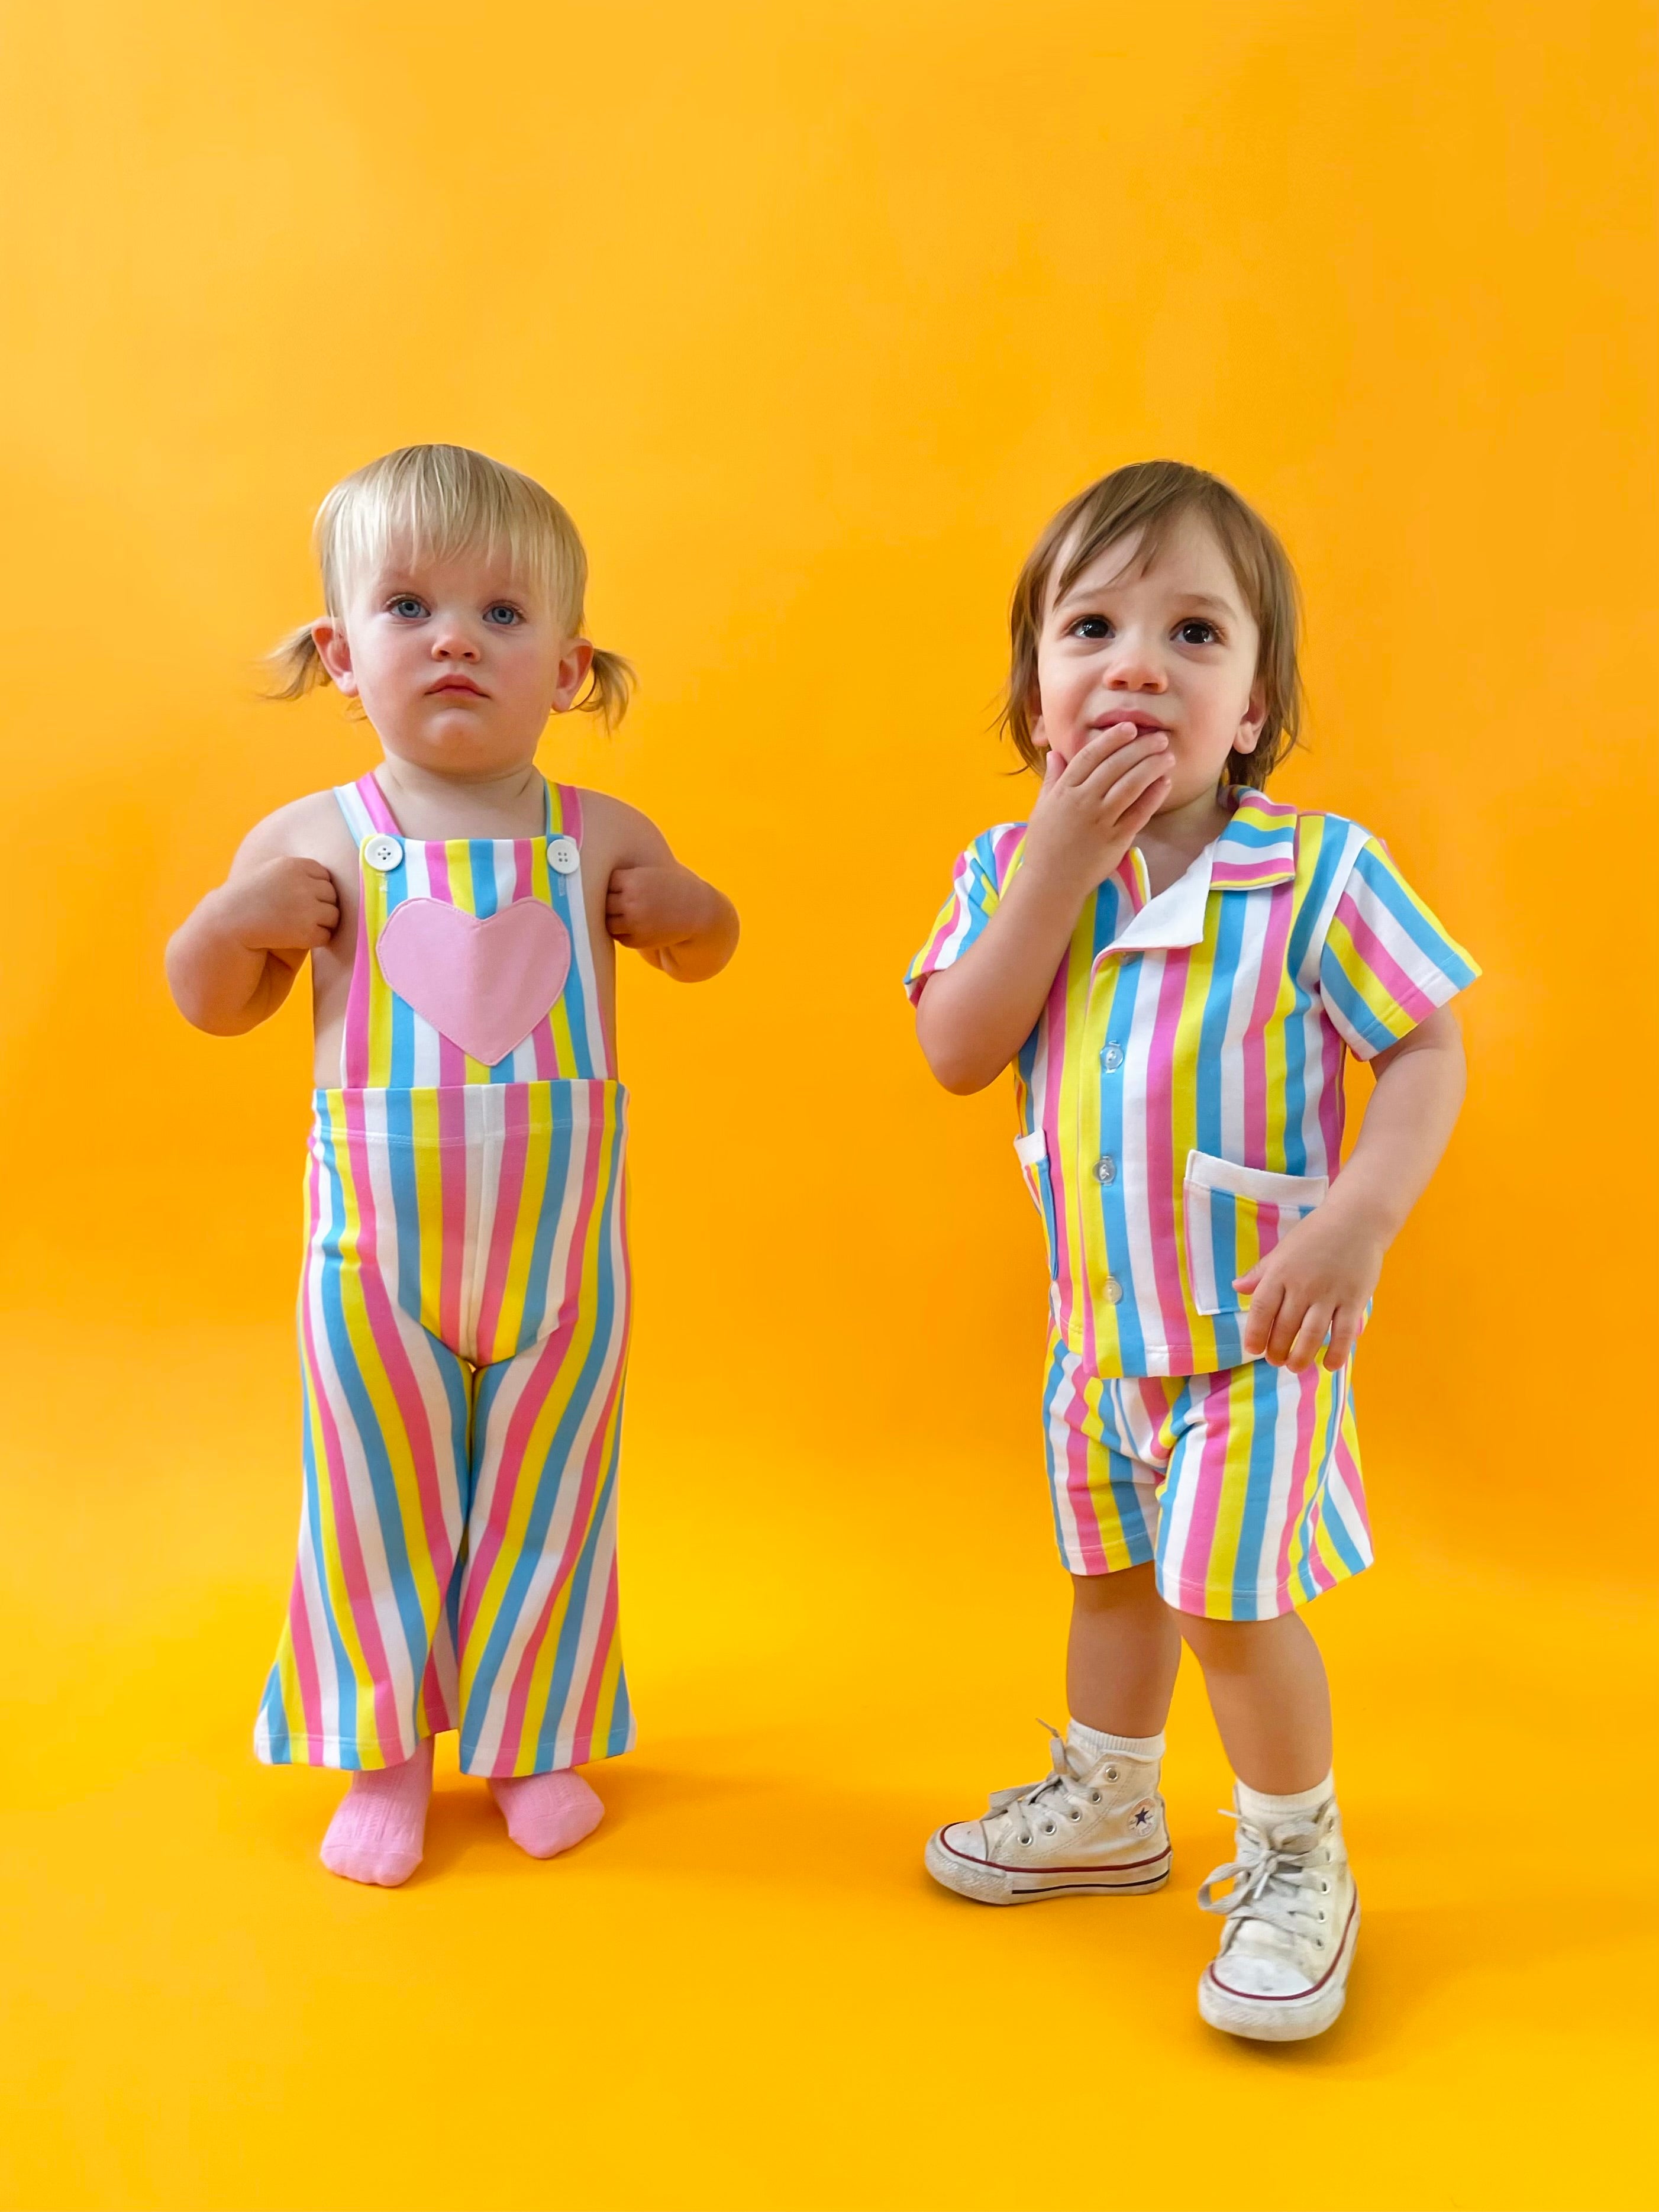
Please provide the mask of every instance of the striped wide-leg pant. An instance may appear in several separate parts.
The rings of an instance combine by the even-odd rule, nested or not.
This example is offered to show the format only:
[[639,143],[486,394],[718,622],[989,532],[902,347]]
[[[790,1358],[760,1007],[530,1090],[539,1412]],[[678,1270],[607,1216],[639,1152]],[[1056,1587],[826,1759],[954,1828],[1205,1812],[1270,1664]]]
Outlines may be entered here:
[[255,1750],[263,1760],[361,1769],[401,1763],[427,1735],[458,1728],[463,1771],[502,1777],[559,1769],[627,1749],[634,1733],[617,1637],[617,1473],[629,1316],[623,1187],[625,1094],[615,1082],[591,1080],[319,1092],[310,1149],[307,1251],[300,1304],[305,1481],[299,1554],[286,1626],[258,1718]]

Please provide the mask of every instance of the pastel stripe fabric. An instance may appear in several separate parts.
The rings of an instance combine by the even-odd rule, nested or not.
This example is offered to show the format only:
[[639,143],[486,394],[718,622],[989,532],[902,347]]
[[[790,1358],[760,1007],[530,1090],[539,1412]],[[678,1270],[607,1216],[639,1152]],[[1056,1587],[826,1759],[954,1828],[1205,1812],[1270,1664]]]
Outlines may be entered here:
[[[1018,1152],[1047,1232],[1054,1325],[1093,1374],[1134,1376],[1215,1373],[1243,1361],[1243,1309],[1231,1282],[1321,1199],[1340,1164],[1346,1055],[1372,1058],[1473,981],[1479,970],[1407,885],[1385,848],[1361,826],[1240,791],[1227,829],[1180,882],[1152,898],[1138,848],[1085,905],[1042,1014],[1017,1060]],[[905,979],[915,997],[929,975],[962,957],[982,933],[1023,861],[1025,824],[1011,823],[985,832],[958,860],[951,896]]]
[[1042,1408],[1056,1534],[1064,1562],[1073,1574],[1096,1575],[1156,1560],[1158,1590],[1175,1609],[1216,1619],[1260,1620],[1289,1611],[1371,1564],[1372,1546],[1365,1508],[1348,1366],[1332,1373],[1318,1364],[1297,1374],[1259,1359],[1223,1372],[1186,1376],[1100,1377],[1057,1335],[1051,1340]]
[[[547,785],[546,836],[540,840],[464,840],[428,843],[403,840],[373,775],[336,793],[360,850],[374,833],[395,838],[403,850],[398,865],[389,870],[362,866],[363,903],[343,1042],[342,1082],[349,1087],[444,1087],[483,1082],[503,1084],[614,1073],[603,1024],[578,872],[562,875],[549,863],[549,842],[566,836],[579,847],[581,833],[580,793],[570,788]],[[572,939],[573,979],[551,1010],[506,1058],[490,1066],[471,1059],[390,988],[380,969],[378,945],[387,921],[398,906],[410,899],[434,899],[483,919],[521,899],[552,907]]]
[[[564,906],[576,949],[561,1008],[532,1043],[576,1070],[553,1079],[347,1085],[318,1093],[307,1184],[307,1249],[301,1295],[304,1486],[299,1554],[286,1626],[256,1725],[256,1751],[266,1761],[359,1768],[399,1764],[428,1734],[458,1728],[463,1771],[500,1777],[550,1771],[626,1750],[634,1737],[617,1623],[617,1480],[629,1312],[624,1185],[626,1093],[585,1057],[604,1049],[580,891]],[[399,871],[427,896],[513,884],[523,896],[547,896],[546,840],[405,847]],[[405,1006],[393,1006],[373,954],[376,870],[367,866],[354,981],[367,979],[360,1024],[343,1053],[347,1066],[417,1064],[434,1048]],[[357,787],[354,829],[396,836]]]

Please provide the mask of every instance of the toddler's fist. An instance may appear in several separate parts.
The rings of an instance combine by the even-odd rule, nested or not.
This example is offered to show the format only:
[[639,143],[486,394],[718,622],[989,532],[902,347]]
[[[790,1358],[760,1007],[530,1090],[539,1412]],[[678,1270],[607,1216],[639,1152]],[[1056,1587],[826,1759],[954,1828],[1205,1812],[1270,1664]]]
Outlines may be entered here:
[[685,868],[672,863],[620,867],[613,872],[607,888],[606,925],[611,937],[626,947],[645,952],[685,942],[708,926],[713,897],[708,887]]
[[327,945],[340,922],[338,894],[331,872],[318,860],[286,855],[262,864],[225,887],[221,919],[223,927],[250,951],[303,954]]

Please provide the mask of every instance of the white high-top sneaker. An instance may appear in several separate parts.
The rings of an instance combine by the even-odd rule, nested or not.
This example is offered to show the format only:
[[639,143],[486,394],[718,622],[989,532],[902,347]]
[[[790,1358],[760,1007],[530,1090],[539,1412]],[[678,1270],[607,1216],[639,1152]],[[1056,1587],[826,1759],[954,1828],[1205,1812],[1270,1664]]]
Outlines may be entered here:
[[987,1904],[1008,1905],[1065,1895],[1146,1893],[1163,1887],[1169,1878],[1170,1854],[1157,1763],[1109,1753],[1091,1765],[1080,1765],[1065,1740],[1052,1728],[1051,1772],[1037,1783],[994,1793],[982,1819],[948,1824],[928,1839],[924,1864],[935,1880],[962,1896]]
[[[1200,2014],[1212,2027],[1246,2039],[1276,2041],[1310,2039],[1330,2027],[1343,2009],[1361,1913],[1334,1799],[1317,1815],[1290,1817],[1263,1828],[1238,1815],[1237,1859],[1215,1870],[1198,1892],[1201,1909],[1226,1916],[1218,1956],[1205,1971],[1199,1987]],[[1229,1894],[1218,1898],[1214,1892],[1230,1882]]]

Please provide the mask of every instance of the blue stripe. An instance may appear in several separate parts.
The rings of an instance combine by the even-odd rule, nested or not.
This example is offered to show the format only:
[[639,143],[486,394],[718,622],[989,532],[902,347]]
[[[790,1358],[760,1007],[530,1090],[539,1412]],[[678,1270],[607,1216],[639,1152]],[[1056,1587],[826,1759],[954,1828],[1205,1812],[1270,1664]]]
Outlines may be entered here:
[[[1147,1353],[1140,1313],[1140,1297],[1131,1261],[1124,1203],[1124,1180],[1121,1175],[1114,1184],[1096,1185],[1105,1238],[1109,1269],[1122,1286],[1123,1297],[1114,1310],[1121,1353],[1117,1364],[1121,1370],[1133,1374],[1142,1369]],[[1121,956],[1104,1036],[1127,1041],[1131,1035],[1141,979],[1147,970],[1143,955]],[[1129,1065],[1127,1052],[1123,1069],[1112,1075],[1099,1066],[1101,1133],[1103,1150],[1121,1162],[1126,1158],[1123,1112],[1125,1079]],[[1079,1286],[1081,1297],[1093,1297],[1096,1286],[1088,1283]],[[1073,1172],[1087,1172],[1079,1162]]]
[[[598,1388],[606,1377],[617,1304],[616,1283],[609,1261],[611,1216],[617,1194],[614,1183],[594,1229],[602,1237],[599,1294],[593,1312],[592,1335],[568,1404],[550,1441],[541,1469],[530,1478],[535,1487],[518,1556],[473,1678],[469,1709],[486,1713],[540,1559],[576,1437]],[[511,1363],[503,1363],[482,1373],[474,1443],[475,1455],[483,1449],[489,1410],[501,1383],[493,1381]],[[551,1338],[521,1358],[548,1357],[557,1340]]]
[[[372,1400],[357,1362],[345,1319],[343,1283],[347,1268],[333,1237],[325,1243],[319,1290],[327,1343],[368,1472],[371,1497],[387,1561],[392,1590],[405,1640],[405,1649],[416,1683],[422,1675],[430,1642],[429,1630],[414,1582],[392,1469]],[[368,1502],[357,1498],[354,1507]]]
[[[1407,1018],[1405,1028],[1397,1031],[1368,1003],[1343,969],[1334,953],[1328,950],[1322,961],[1322,985],[1327,1002],[1346,1020],[1355,1033],[1366,1041],[1374,1053],[1384,1050],[1417,1025],[1414,1018]],[[1390,1006],[1395,1003],[1389,994]]]
[[[1409,938],[1415,948],[1438,972],[1463,988],[1474,979],[1476,970],[1438,927],[1409,896],[1401,877],[1375,842],[1363,848],[1352,870],[1352,879],[1357,878],[1371,900],[1386,910]],[[1358,901],[1363,914],[1365,901]]]
[[[1280,1373],[1264,1358],[1252,1363],[1250,1371],[1250,1444],[1247,1481],[1231,1591],[1231,1619],[1255,1620],[1260,1615],[1259,1580],[1277,1456],[1275,1429],[1280,1385]],[[1228,1412],[1230,1420],[1235,1417],[1231,1389]]]

